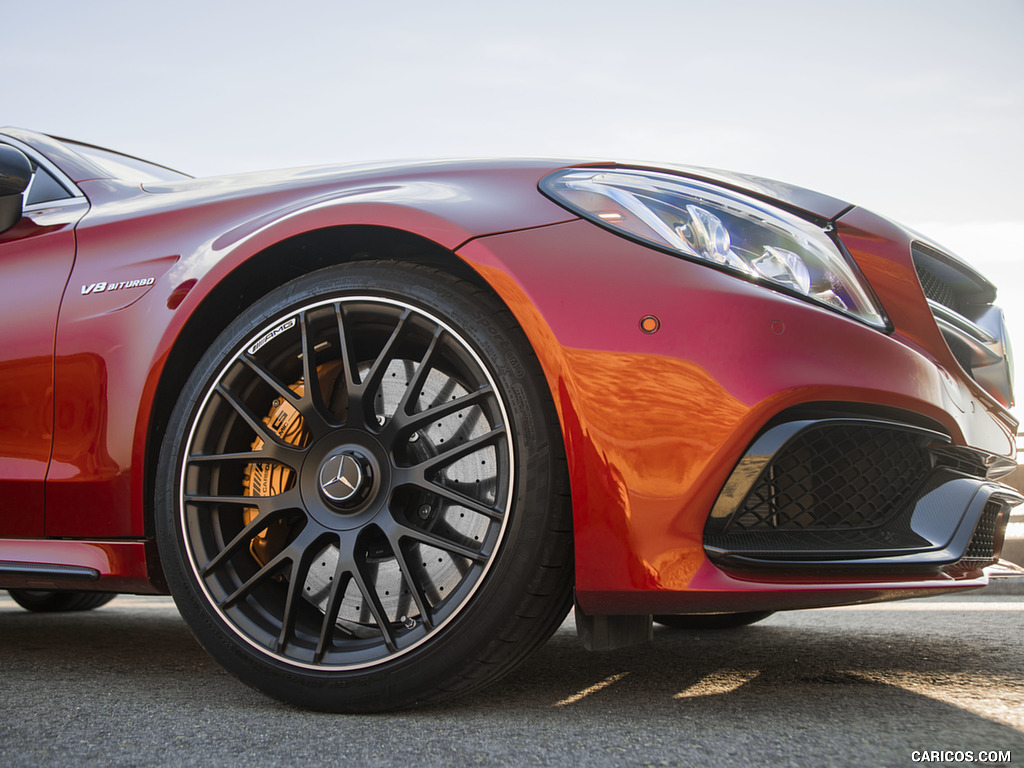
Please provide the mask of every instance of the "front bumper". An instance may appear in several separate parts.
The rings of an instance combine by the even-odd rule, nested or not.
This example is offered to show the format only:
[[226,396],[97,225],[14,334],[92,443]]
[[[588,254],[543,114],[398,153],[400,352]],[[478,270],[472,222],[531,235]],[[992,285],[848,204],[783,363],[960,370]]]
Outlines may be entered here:
[[[855,209],[838,231],[892,318],[896,330],[888,335],[807,303],[630,242],[581,221],[478,239],[461,248],[458,254],[484,277],[517,317],[540,360],[561,418],[572,486],[576,538],[577,602],[589,614],[776,610],[908,597],[988,583],[981,567],[959,568],[992,500],[998,505],[997,527],[1019,497],[987,476],[989,467],[966,473],[938,460],[942,443],[979,463],[1013,464],[1016,423],[1005,408],[960,368],[929,309],[913,265],[910,236],[894,225]],[[752,544],[749,538],[704,539],[722,490],[756,441],[781,423],[825,418],[859,419],[900,425],[908,434],[927,436],[924,468],[935,488],[911,484],[870,546],[856,547],[853,534],[841,533],[827,546],[807,543],[821,532],[773,537],[772,546]],[[646,335],[638,324],[647,314],[659,317],[660,331]],[[941,525],[925,523],[930,505],[944,510]]]

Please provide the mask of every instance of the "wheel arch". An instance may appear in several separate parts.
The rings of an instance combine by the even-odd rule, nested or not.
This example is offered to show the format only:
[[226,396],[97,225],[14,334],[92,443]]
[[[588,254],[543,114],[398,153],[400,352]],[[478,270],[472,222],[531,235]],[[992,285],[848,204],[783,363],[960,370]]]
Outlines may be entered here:
[[[346,266],[311,272],[260,297],[232,322],[186,380],[163,437],[154,488],[157,543],[170,590],[197,638],[225,667],[250,684],[283,700],[337,712],[407,705],[470,690],[510,669],[556,630],[571,606],[572,540],[564,459],[556,449],[558,423],[539,369],[519,364],[533,354],[513,317],[481,279],[451,276],[469,267],[429,264],[440,252],[424,254],[427,264],[384,259],[384,244],[369,250],[339,254],[352,260]],[[283,454],[272,450],[260,455],[294,468],[295,487],[266,494],[256,518],[293,529],[268,560],[251,550],[263,530],[246,520],[248,502],[235,514],[208,516],[208,505],[233,504],[253,487],[238,473],[255,438],[278,441],[255,422],[268,401],[293,404],[310,431]],[[327,489],[343,477],[326,479],[325,468],[341,456],[373,470],[353,479],[352,493],[365,492],[351,504]],[[210,291],[189,305],[195,322],[228,315],[244,302],[198,311]],[[252,332],[269,324],[290,330],[249,348]],[[267,577],[285,560],[292,562],[283,587]],[[384,393],[398,362],[401,392]],[[417,544],[450,553],[448,569],[440,556],[422,554]],[[477,457],[449,478],[438,474],[472,456]],[[439,531],[427,523],[433,504],[441,513]],[[294,400],[283,381],[306,381]],[[245,363],[234,354],[247,346]],[[310,586],[315,573],[324,586]]]
[[167,353],[156,386],[146,432],[144,464],[144,524],[147,537],[154,536],[153,498],[161,442],[181,388],[209,346],[232,319],[274,288],[299,276],[325,267],[362,260],[379,259],[402,261],[439,267],[479,286],[493,291],[483,278],[448,248],[420,234],[387,226],[347,224],[311,230],[290,236],[264,248],[242,261],[205,294],[181,327]]

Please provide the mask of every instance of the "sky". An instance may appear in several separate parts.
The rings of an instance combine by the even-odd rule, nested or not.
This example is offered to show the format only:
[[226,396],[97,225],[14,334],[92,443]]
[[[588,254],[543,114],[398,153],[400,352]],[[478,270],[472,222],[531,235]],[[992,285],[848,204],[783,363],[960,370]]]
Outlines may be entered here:
[[392,0],[386,3],[177,0],[173,3],[51,0],[43,3],[1,0],[0,122],[116,148],[199,176],[320,163],[412,158],[500,156],[546,156],[661,161],[731,169],[803,185],[872,209],[927,234],[964,257],[997,283],[1012,332],[1024,350],[1024,44],[1024,0],[816,0],[619,0],[519,0],[515,3]]

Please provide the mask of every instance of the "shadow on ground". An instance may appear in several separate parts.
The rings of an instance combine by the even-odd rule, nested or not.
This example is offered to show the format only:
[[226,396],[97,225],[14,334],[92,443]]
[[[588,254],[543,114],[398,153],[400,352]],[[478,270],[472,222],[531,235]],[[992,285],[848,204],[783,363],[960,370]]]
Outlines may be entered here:
[[303,712],[271,701],[227,676],[198,646],[169,602],[119,600],[90,614],[31,615],[0,601],[0,651],[5,667],[0,686],[0,763],[25,766],[73,753],[77,763],[207,765],[240,762],[247,754],[258,764],[290,764],[338,755],[356,763],[429,764],[434,758],[470,764],[516,764],[570,760],[575,764],[721,764],[722,758],[797,765],[908,765],[913,749],[1003,749],[1024,755],[1024,656],[1019,629],[1020,612],[935,610],[908,614],[892,611],[797,612],[740,630],[690,633],[657,628],[652,645],[602,654],[582,650],[568,621],[549,643],[514,673],[484,690],[445,705],[393,715],[337,716]]

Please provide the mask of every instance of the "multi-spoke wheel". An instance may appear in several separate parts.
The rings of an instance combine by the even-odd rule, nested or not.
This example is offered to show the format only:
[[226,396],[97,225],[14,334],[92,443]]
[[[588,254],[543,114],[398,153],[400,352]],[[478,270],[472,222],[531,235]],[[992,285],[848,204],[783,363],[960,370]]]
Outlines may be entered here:
[[571,583],[570,526],[560,437],[538,366],[511,317],[488,293],[429,268],[367,261],[314,273],[272,292],[229,326],[196,368],[181,395],[162,449],[157,507],[158,540],[171,589],[197,637],[217,659],[245,681],[284,700],[325,710],[369,710],[407,706],[473,689],[508,670],[549,636],[567,612]]

